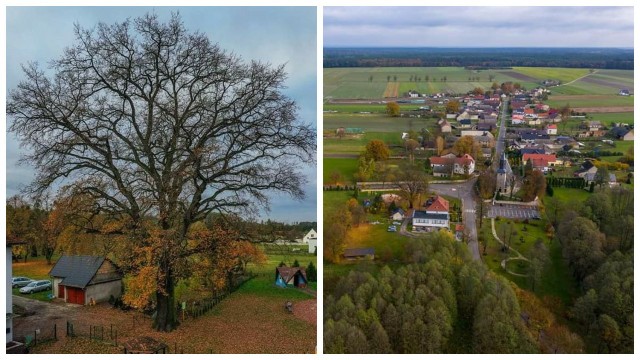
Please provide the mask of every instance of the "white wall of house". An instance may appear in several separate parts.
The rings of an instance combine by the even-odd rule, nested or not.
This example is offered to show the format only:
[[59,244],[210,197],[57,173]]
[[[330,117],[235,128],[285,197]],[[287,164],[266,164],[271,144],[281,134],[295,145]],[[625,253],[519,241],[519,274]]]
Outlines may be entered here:
[[315,230],[313,229],[311,229],[303,238],[303,243],[307,244],[310,240],[315,239],[317,239],[317,234]]
[[104,302],[108,301],[111,295],[113,295],[115,299],[121,295],[121,280],[117,280],[88,286],[85,291],[85,304],[89,304],[89,303],[92,298],[97,303]]
[[397,212],[391,216],[392,221],[393,220],[396,221],[400,221],[404,219],[404,217],[401,213]]
[[[12,250],[11,246],[6,246],[6,304],[6,314],[12,314],[12,256]],[[13,331],[12,320],[10,316],[8,316],[6,323],[7,328],[6,333],[6,343],[13,341]]]
[[413,219],[412,223],[413,227],[431,227],[448,228],[449,226],[449,220],[423,219],[425,218],[413,218]]
[[[58,286],[63,279],[54,277],[53,279],[52,286],[52,290],[53,294],[57,299],[59,296]],[[65,297],[65,302],[66,300],[66,295]]]
[[317,248],[317,239],[311,239],[313,240],[309,240],[308,245],[308,252],[311,254],[315,253]]

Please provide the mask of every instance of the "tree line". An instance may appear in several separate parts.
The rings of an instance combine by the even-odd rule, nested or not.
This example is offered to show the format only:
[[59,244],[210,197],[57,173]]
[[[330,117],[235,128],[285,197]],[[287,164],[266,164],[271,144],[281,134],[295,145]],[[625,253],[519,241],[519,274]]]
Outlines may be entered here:
[[587,49],[513,48],[493,49],[489,48],[479,49],[406,48],[325,48],[323,55],[323,68],[345,67],[472,67],[480,65],[485,69],[507,69],[515,66],[532,67],[559,67],[601,69],[633,69],[633,49],[604,49],[596,53]]
[[[541,318],[531,310],[523,311],[513,284],[495,275],[481,263],[473,261],[466,245],[453,241],[451,234],[441,233],[430,234],[428,238],[412,239],[406,246],[404,264],[394,269],[386,266],[376,272],[353,271],[338,282],[332,292],[324,297],[324,352],[329,353],[436,353],[461,351],[460,345],[453,336],[455,327],[460,327],[470,342],[466,351],[478,353],[532,353],[546,350],[538,340],[539,326],[524,320]],[[549,340],[562,352],[582,345],[578,337],[562,325],[550,320],[544,328],[558,327],[562,334]],[[553,317],[546,312],[545,317]]]
[[571,315],[584,329],[588,339],[596,346],[598,352],[615,353],[629,353],[633,352],[633,209],[633,191],[623,188],[614,188],[596,192],[583,203],[572,203],[571,207],[556,200],[550,203],[550,219],[557,228],[556,236],[562,247],[562,254],[583,291],[582,295],[576,301],[571,311]]

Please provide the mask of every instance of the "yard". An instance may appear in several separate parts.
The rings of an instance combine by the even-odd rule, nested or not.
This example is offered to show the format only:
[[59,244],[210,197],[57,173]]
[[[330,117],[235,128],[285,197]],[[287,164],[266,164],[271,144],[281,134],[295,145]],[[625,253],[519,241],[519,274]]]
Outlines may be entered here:
[[[169,345],[169,351],[189,353],[313,353],[316,345],[316,317],[315,282],[310,283],[308,292],[292,288],[281,289],[274,285],[275,268],[282,260],[290,266],[296,259],[304,268],[312,261],[317,266],[316,255],[304,253],[286,255],[269,255],[264,265],[249,264],[248,269],[257,275],[202,316],[194,319],[187,317],[177,329],[170,333],[160,333],[152,330],[150,317],[135,311],[124,311],[112,308],[108,303],[95,306],[81,306],[63,303],[59,299],[52,302],[30,301],[39,299],[45,292],[30,296],[24,296],[23,302],[35,304],[35,314],[20,317],[14,320],[16,335],[33,333],[36,328],[46,333],[54,321],[58,326],[59,341],[43,343],[32,350],[37,353],[123,353],[122,348],[87,339],[83,337],[67,338],[64,334],[67,319],[71,321],[78,330],[88,332],[89,326],[103,326],[109,330],[112,324],[118,332],[118,343],[135,336],[150,336]],[[35,258],[25,263],[14,263],[14,275],[31,276],[35,278],[45,278],[51,266],[42,259]],[[283,305],[286,300],[294,300],[294,314],[287,313]],[[44,315],[48,306],[57,309]],[[43,322],[42,316],[50,316],[50,320]]]

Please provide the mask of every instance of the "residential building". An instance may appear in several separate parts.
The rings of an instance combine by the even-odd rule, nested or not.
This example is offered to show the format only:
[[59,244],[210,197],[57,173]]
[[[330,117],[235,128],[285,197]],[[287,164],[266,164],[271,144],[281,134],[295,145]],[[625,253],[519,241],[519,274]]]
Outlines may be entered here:
[[468,153],[458,158],[453,154],[448,154],[441,157],[430,157],[430,163],[433,171],[433,175],[443,177],[450,176],[454,174],[468,175],[473,173],[475,169],[475,160]]
[[309,241],[313,240],[317,240],[317,234],[315,230],[314,229],[310,229],[304,237],[303,236],[302,242],[306,244],[310,242]]
[[450,124],[448,121],[444,120],[440,123],[440,129],[442,133],[451,133],[452,129]]
[[439,196],[437,196],[429,201],[431,202],[425,210],[414,210],[412,218],[413,231],[430,231],[449,228],[449,204],[447,200]]
[[562,163],[560,160],[559,164],[555,155],[551,154],[524,154],[522,160],[522,162],[525,164],[530,160],[534,168],[546,172],[552,167],[556,165],[561,165]]
[[545,129],[547,134],[550,135],[557,135],[557,125],[553,124],[550,124],[545,127]]
[[399,208],[398,208],[391,214],[390,219],[394,221],[400,221],[404,220],[405,216],[405,213],[403,209]]
[[26,242],[13,238],[6,238],[6,260],[5,262],[6,270],[6,335],[7,353],[18,352],[17,348],[22,348],[23,343],[13,342],[13,318],[15,315],[13,314],[12,293],[12,247],[15,246],[25,244]]

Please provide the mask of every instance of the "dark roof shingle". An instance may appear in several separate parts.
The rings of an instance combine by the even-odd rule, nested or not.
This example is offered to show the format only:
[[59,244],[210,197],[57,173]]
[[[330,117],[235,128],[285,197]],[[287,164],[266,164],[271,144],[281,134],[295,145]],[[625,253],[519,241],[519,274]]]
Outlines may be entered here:
[[91,281],[94,276],[105,260],[105,257],[101,256],[90,256],[86,255],[74,256],[69,256],[63,255],[56,263],[49,273],[51,276],[56,277],[64,278],[61,284],[67,286],[85,288]]

